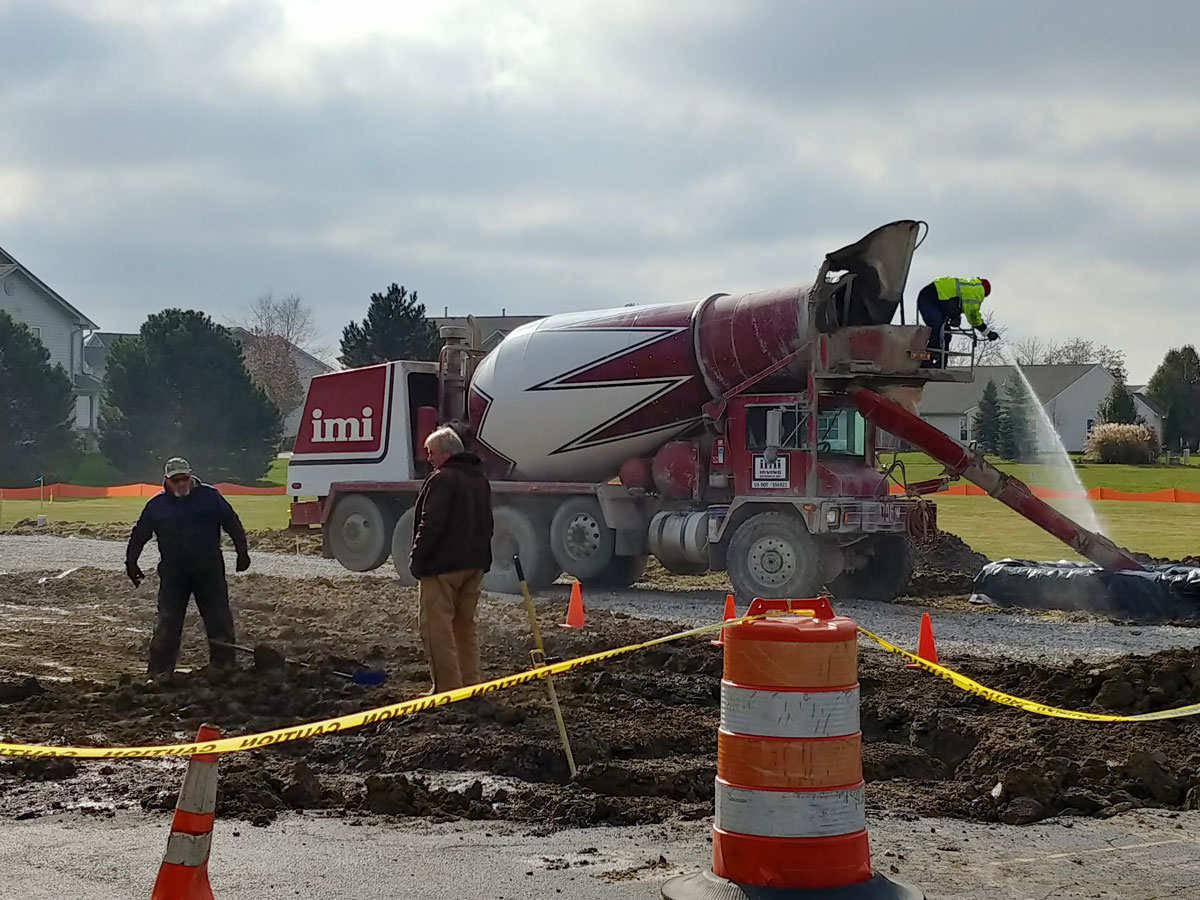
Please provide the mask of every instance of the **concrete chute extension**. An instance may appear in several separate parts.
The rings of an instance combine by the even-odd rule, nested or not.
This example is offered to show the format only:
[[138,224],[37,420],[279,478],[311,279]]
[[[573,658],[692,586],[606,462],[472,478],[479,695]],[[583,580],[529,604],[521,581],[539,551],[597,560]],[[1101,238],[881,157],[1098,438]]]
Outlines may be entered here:
[[1109,570],[1139,570],[1143,567],[1131,554],[1100,534],[1087,530],[1034,495],[1024,482],[997,469],[985,460],[982,454],[969,450],[939,430],[871,390],[853,386],[848,393],[862,415],[890,433],[906,440],[944,465],[948,473],[962,477],[984,489],[990,495],[1065,543],[1078,553]]

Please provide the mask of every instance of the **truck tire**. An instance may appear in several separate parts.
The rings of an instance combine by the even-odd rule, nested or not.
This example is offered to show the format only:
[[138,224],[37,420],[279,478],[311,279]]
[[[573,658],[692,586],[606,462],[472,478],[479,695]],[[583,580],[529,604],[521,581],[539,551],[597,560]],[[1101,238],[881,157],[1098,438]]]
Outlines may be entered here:
[[411,573],[410,567],[412,543],[415,525],[415,507],[410,507],[400,517],[394,529],[391,544],[391,555],[397,574],[397,579],[402,586],[414,586],[419,582]]
[[583,582],[598,578],[608,569],[615,559],[616,532],[607,526],[598,502],[594,497],[579,496],[570,498],[560,505],[551,520],[549,532],[551,549],[555,560],[561,570]]
[[584,587],[609,588],[626,588],[641,580],[645,572],[649,557],[645,556],[630,557],[626,556],[614,556],[605,570],[595,577],[581,580]]
[[325,526],[331,551],[341,566],[353,571],[371,571],[386,562],[391,550],[391,540],[395,526],[394,514],[382,504],[366,494],[348,494],[338,500]]
[[868,561],[854,570],[845,572],[829,583],[829,588],[836,598],[843,599],[870,600],[890,603],[903,595],[907,588],[916,564],[916,554],[913,546],[906,536],[898,534],[874,536],[863,542],[866,546],[856,548],[868,555]]
[[740,599],[749,600],[757,597],[767,599],[804,599],[816,596],[821,587],[821,570],[819,548],[798,513],[770,511],[756,514],[739,525],[730,542],[727,555],[727,569],[734,591]]
[[520,557],[527,582],[531,590],[543,589],[553,583],[561,571],[555,562],[550,547],[548,528],[529,512],[512,506],[500,506],[493,509],[492,567],[483,577],[482,586],[485,591],[518,595],[521,590],[512,557],[516,552]]

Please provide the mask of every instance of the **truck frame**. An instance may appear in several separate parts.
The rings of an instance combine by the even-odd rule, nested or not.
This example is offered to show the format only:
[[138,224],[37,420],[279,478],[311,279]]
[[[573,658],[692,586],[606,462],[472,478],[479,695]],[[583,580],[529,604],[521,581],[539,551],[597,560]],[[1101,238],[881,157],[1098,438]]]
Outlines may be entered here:
[[[902,297],[918,222],[893,223],[826,257],[815,283],[801,292],[805,341],[709,399],[693,427],[663,443],[653,457],[630,458],[606,481],[515,480],[493,469],[493,564],[483,583],[487,590],[514,594],[519,588],[511,557],[519,552],[531,587],[545,587],[564,572],[587,585],[621,588],[639,580],[651,556],[674,574],[725,571],[740,598],[812,597],[823,587],[838,595],[889,602],[904,593],[915,565],[914,544],[936,537],[936,506],[923,495],[939,489],[946,480],[904,485],[902,465],[880,469],[877,425],[856,406],[852,391],[862,387],[914,405],[921,386],[929,381],[971,381],[975,336],[957,366],[929,358],[927,325],[906,324],[901,301],[899,323],[871,321],[854,283],[874,278]],[[307,452],[293,454],[288,480],[293,495],[317,495],[291,504],[292,527],[322,527],[324,554],[357,571],[375,569],[392,556],[401,582],[414,583],[408,568],[415,500],[427,470],[423,441],[440,423],[456,423],[471,450],[476,423],[468,422],[472,378],[482,358],[477,331],[443,328],[444,347],[437,363],[404,361],[315,377],[305,412]],[[325,379],[341,379],[349,397],[341,408],[363,408],[358,418],[329,418],[314,404]],[[358,458],[341,453],[328,456],[311,442],[356,444],[366,435],[382,442]],[[694,318],[719,296],[699,303]],[[903,493],[891,494],[892,483],[902,483]]]

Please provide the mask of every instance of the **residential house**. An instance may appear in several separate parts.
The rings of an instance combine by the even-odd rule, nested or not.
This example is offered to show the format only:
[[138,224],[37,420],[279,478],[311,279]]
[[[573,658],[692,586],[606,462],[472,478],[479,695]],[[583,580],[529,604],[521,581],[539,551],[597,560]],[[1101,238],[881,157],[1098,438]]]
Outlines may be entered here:
[[93,332],[84,341],[84,356],[86,364],[90,367],[94,377],[103,382],[106,370],[107,354],[116,340],[126,337],[135,337],[136,333]]
[[[1097,410],[1116,382],[1115,378],[1099,364],[1035,365],[1022,368],[1034,392],[1060,436],[1067,452],[1082,452],[1088,435],[1097,420]],[[995,383],[1004,399],[1004,382],[1020,376],[1012,366],[976,366],[974,381],[969,383],[930,383],[925,386],[919,408],[922,418],[956,440],[966,443],[975,438],[974,420],[984,390],[989,380]],[[1162,419],[1160,412],[1143,394],[1131,389],[1138,413],[1162,439]]]
[[[508,316],[503,308],[501,316],[475,316],[474,320],[480,331],[481,348],[490,352],[512,331],[523,325],[540,320],[543,316]],[[468,316],[447,316],[432,319],[438,327],[448,326],[469,327]]]
[[[298,432],[303,412],[304,398],[307,394],[309,384],[314,376],[334,371],[334,367],[314,356],[301,348],[289,343],[288,354],[297,371],[302,389],[301,400],[292,410],[281,410],[284,419],[283,433],[286,440],[293,440]],[[233,336],[240,344],[252,334],[244,328],[235,326],[230,329]]]
[[61,365],[72,379],[74,394],[73,422],[89,449],[96,447],[101,385],[85,358],[84,345],[87,333],[99,328],[96,324],[0,247],[0,307],[17,321],[29,326],[49,352],[51,363]]

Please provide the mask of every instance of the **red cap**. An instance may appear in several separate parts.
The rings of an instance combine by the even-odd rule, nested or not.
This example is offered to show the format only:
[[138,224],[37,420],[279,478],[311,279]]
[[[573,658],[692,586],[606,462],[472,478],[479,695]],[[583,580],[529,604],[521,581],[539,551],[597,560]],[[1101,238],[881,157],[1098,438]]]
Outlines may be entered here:
[[981,278],[981,283],[985,296],[985,297],[990,295],[991,286],[989,280],[985,278]]

